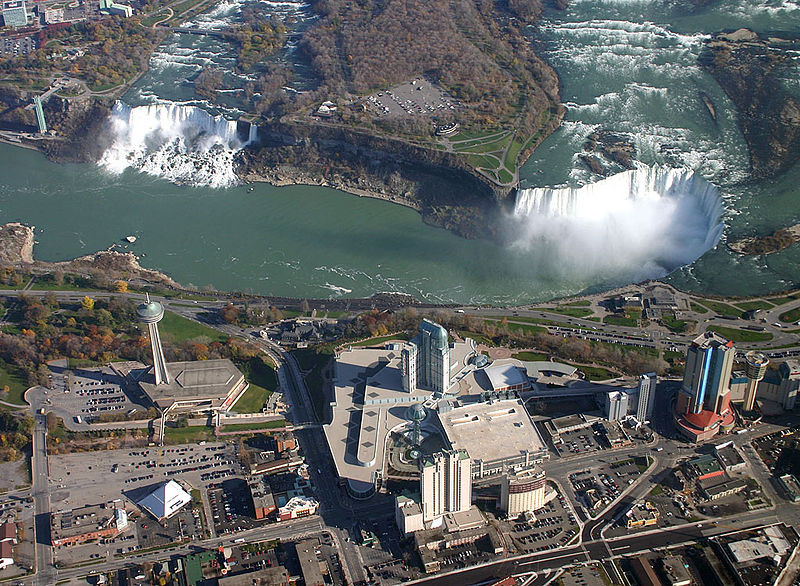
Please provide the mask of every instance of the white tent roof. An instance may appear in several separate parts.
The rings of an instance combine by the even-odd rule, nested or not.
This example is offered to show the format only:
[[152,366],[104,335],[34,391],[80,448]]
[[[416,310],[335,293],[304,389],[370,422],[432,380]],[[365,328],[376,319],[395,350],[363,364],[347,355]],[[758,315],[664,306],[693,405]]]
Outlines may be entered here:
[[160,520],[171,516],[192,500],[189,494],[174,480],[171,480],[161,484],[151,492],[141,499],[137,504],[148,511],[155,517]]

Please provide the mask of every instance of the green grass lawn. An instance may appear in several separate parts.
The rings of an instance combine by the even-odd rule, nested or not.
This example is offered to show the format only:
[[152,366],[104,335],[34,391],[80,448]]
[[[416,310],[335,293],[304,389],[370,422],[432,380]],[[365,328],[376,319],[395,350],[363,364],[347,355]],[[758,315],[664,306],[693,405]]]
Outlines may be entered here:
[[0,389],[4,388],[6,385],[10,388],[8,394],[2,398],[4,401],[15,404],[24,405],[23,395],[28,388],[27,379],[24,373],[16,367],[9,365],[0,366]]
[[190,426],[185,428],[166,427],[165,432],[165,444],[176,444],[191,443],[203,441],[213,441],[215,436],[212,428],[205,426]]
[[530,335],[538,333],[546,333],[548,330],[544,327],[535,325],[531,325],[516,323],[509,322],[508,325],[509,331],[516,332],[523,332],[526,334]]
[[513,316],[490,316],[489,320],[483,320],[486,321],[497,321],[501,320],[505,317],[509,321],[534,324],[546,325],[561,326],[565,325],[563,322],[559,322],[554,320],[550,320],[541,318],[537,318]]
[[733,342],[755,342],[768,341],[774,338],[770,332],[763,332],[744,330],[713,325],[714,326],[709,326],[708,330],[713,331]]
[[689,322],[683,320],[679,320],[674,317],[674,315],[668,314],[664,314],[662,317],[662,321],[665,326],[671,331],[675,333],[681,333],[685,332],[688,328]]
[[756,300],[752,301],[739,302],[734,305],[744,311],[760,310],[758,309],[767,310],[773,308],[774,304],[764,300]]
[[225,432],[238,431],[259,431],[286,427],[287,422],[283,419],[257,423],[252,423],[230,424],[221,426],[221,431]]
[[487,346],[492,347],[497,345],[489,338],[481,334],[473,332],[465,331],[458,331],[459,335],[463,338],[472,338],[475,342],[479,344],[483,344]]
[[529,351],[517,352],[519,353],[512,354],[512,357],[522,361],[528,361],[532,362],[539,361],[548,361],[548,355],[541,353],[533,352]]
[[572,365],[576,367],[587,376],[590,381],[601,381],[617,377],[619,375],[607,369],[600,367],[582,366],[575,364]]
[[79,291],[83,290],[90,291],[94,291],[101,290],[92,285],[88,279],[78,277],[73,280],[64,279],[60,284],[49,278],[49,275],[37,277],[30,290],[45,291]]
[[409,338],[405,331],[400,333],[391,335],[376,337],[361,341],[350,344],[348,344],[354,347],[367,346],[377,345],[391,340],[408,340]]
[[701,305],[697,303],[692,302],[690,305],[691,305],[692,312],[693,311],[697,313],[703,314],[708,313],[709,310]]
[[630,316],[624,316],[626,317],[610,315],[612,316],[605,316],[602,321],[607,324],[612,325],[634,327],[638,326],[638,319]]
[[500,168],[501,164],[498,158],[491,155],[471,154],[467,156],[467,160],[470,165],[477,168],[481,168],[493,170]]
[[217,341],[224,342],[228,340],[229,336],[210,327],[178,315],[169,311],[165,311],[163,319],[159,323],[159,332],[161,337],[169,340],[175,343],[179,343],[196,338],[208,338],[212,341]]
[[736,317],[742,317],[743,311],[729,304],[721,302],[704,299],[702,302],[703,305],[712,311],[720,315],[726,315]]
[[514,178],[512,174],[505,169],[500,169],[498,173],[498,179],[503,183],[508,183],[512,182]]
[[233,406],[232,410],[238,413],[255,413],[260,412],[272,391],[252,383],[251,382],[247,390],[237,401]]
[[583,307],[587,307],[591,306],[591,302],[587,300],[577,300],[572,302],[561,304],[565,306]]
[[794,322],[800,320],[800,308],[796,308],[791,310],[784,313],[780,314],[779,319],[783,322]]
[[504,163],[507,169],[513,169],[515,168],[518,155],[524,145],[516,136],[507,151]]
[[800,293],[797,293],[786,296],[773,298],[771,298],[768,300],[775,305],[781,305],[800,299]]

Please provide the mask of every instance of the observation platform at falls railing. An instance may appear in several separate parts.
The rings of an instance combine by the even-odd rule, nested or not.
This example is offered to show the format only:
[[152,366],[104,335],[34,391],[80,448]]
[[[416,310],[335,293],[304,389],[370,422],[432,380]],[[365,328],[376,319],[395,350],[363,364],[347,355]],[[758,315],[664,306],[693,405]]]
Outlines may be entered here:
[[226,31],[222,30],[212,30],[193,27],[157,27],[169,30],[176,33],[192,34],[196,35],[217,37],[218,38],[226,38]]

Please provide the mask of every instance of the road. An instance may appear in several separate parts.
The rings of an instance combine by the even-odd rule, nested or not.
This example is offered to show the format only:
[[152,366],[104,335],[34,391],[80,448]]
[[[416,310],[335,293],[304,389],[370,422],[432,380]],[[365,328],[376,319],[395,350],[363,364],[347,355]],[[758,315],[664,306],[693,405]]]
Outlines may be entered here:
[[50,542],[49,514],[50,510],[50,491],[46,442],[47,429],[46,424],[46,416],[37,414],[33,437],[32,472],[33,492],[35,511],[35,551],[37,572],[34,579],[37,585],[50,586],[56,582],[56,573],[53,564],[53,552]]
[[[542,572],[546,570],[556,570],[569,565],[592,561],[600,562],[607,558],[646,552],[657,549],[701,542],[711,536],[729,532],[726,528],[705,524],[688,524],[682,526],[618,538],[611,540],[596,540],[581,544],[549,551],[509,558],[472,568],[463,569],[452,573],[426,578],[406,583],[430,586],[462,586],[466,584],[477,584],[527,572]],[[741,529],[775,523],[778,519],[770,512],[760,512],[758,516],[749,521],[741,521]]]

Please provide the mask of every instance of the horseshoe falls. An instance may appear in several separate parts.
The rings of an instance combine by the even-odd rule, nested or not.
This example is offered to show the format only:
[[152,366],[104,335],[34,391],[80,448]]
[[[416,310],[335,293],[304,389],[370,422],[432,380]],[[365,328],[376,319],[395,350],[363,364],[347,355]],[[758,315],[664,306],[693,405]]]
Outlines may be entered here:
[[685,169],[643,166],[581,187],[546,188],[532,188],[520,190],[517,196],[512,220],[512,232],[517,238],[514,247],[528,251],[535,250],[551,259],[553,266],[566,277],[572,276],[637,280],[662,277],[675,268],[691,262],[718,243],[723,227],[721,220],[723,208],[718,188],[693,172]]

